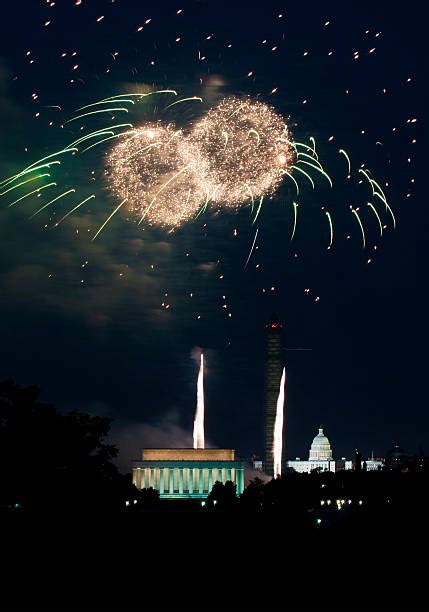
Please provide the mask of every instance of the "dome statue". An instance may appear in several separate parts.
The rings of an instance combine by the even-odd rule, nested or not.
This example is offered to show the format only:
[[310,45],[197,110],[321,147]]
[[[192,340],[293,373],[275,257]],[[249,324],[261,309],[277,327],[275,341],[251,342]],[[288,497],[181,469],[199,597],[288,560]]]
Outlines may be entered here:
[[309,461],[332,461],[332,451],[330,443],[327,437],[324,435],[322,427],[320,427],[319,432],[315,437],[311,445],[309,457]]

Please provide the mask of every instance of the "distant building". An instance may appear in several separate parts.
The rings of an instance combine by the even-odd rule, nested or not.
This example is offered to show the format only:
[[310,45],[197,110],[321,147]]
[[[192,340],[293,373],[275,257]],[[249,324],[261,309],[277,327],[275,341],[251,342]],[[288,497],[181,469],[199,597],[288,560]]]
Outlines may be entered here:
[[300,473],[310,473],[313,469],[318,469],[322,471],[328,471],[335,472],[342,469],[349,470],[353,469],[353,462],[344,458],[339,461],[334,460],[330,443],[328,439],[325,435],[321,426],[318,433],[313,440],[310,449],[308,460],[302,460],[298,458],[286,462],[287,467],[292,469]]
[[362,462],[362,470],[365,471],[377,471],[382,470],[385,464],[385,460],[382,458],[374,458],[373,452],[370,458],[367,459]]
[[391,449],[386,453],[386,469],[391,470],[397,471],[406,470],[408,467],[410,462],[410,458],[408,454],[401,448],[399,444],[395,443]]
[[370,471],[381,470],[384,465],[384,460],[380,458],[374,458],[373,456],[369,459],[363,461],[361,453],[356,450],[354,462],[343,457],[339,460],[334,460],[331,445],[322,428],[320,427],[318,433],[313,440],[310,449],[308,460],[302,460],[298,458],[286,462],[287,467],[301,473],[310,473],[313,469],[318,469],[322,471],[328,471],[335,472],[343,470]]
[[384,460],[381,458],[372,458],[364,461],[363,460],[362,469],[365,471],[377,471],[382,469],[384,465]]
[[224,483],[231,480],[236,486],[236,494],[240,495],[244,489],[244,466],[242,462],[235,459],[235,451],[231,449],[143,449],[142,454],[142,460],[135,461],[132,468],[133,476],[133,482],[138,489],[148,488],[152,487],[158,490],[161,498],[183,499],[190,498],[203,498],[207,497],[216,481]]

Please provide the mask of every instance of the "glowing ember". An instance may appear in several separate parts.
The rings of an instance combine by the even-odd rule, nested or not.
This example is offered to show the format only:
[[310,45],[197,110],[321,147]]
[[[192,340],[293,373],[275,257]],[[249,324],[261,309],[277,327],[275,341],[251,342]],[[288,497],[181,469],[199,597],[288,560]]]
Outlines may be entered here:
[[197,405],[194,423],[193,437],[194,443],[194,449],[200,448],[205,449],[204,432],[204,394],[203,379],[204,369],[203,354],[201,354],[200,363],[200,367],[197,384]]
[[285,393],[285,369],[284,367],[281,380],[277,405],[276,416],[274,430],[273,450],[274,464],[274,478],[281,475],[282,457],[283,435],[283,417]]

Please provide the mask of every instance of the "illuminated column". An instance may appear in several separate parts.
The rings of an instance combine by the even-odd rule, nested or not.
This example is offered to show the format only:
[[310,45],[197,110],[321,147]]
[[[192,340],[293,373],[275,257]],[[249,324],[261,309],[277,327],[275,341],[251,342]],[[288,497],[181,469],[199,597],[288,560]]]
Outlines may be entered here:
[[149,478],[150,470],[149,468],[145,468],[145,488],[149,488]]
[[211,468],[209,468],[208,484],[208,488],[209,494],[211,490],[213,485],[213,469]]
[[231,479],[231,469],[229,468],[227,468],[227,480],[230,481]]
[[172,494],[174,493],[174,468],[169,468],[168,475],[169,473],[169,493]]
[[237,482],[238,480],[237,487],[237,493],[240,494],[241,494],[244,489],[244,474],[242,469],[237,469]]
[[164,493],[164,468],[161,467],[160,469],[159,482],[159,491],[160,495]]
[[198,468],[199,474],[199,486],[198,491],[201,495],[203,492],[203,470],[200,466],[200,468]]
[[178,484],[179,494],[183,494],[183,468],[180,468],[179,471],[179,482]]
[[153,487],[153,481],[154,469],[150,468],[149,469],[149,487]]
[[194,470],[193,468],[189,468],[189,483],[188,490],[189,488],[189,493],[192,494],[194,489],[193,485],[194,479]]

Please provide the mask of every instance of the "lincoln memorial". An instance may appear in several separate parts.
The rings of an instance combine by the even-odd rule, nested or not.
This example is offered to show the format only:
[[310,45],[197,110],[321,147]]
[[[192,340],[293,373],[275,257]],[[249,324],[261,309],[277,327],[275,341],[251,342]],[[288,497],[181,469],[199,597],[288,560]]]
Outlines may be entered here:
[[223,483],[231,480],[236,486],[236,494],[240,495],[244,489],[244,467],[242,462],[235,460],[235,451],[231,449],[143,449],[142,454],[142,459],[133,463],[133,482],[138,489],[153,487],[158,490],[161,498],[206,498],[216,481]]

